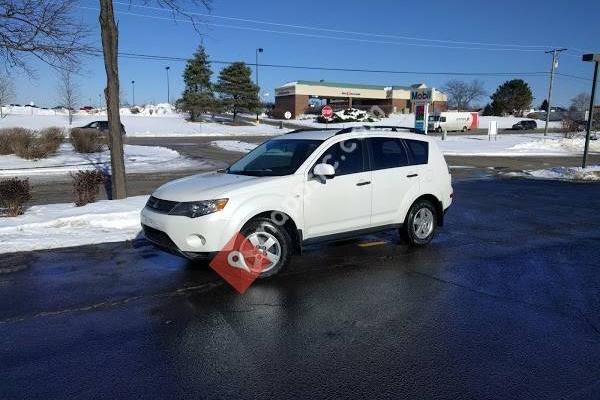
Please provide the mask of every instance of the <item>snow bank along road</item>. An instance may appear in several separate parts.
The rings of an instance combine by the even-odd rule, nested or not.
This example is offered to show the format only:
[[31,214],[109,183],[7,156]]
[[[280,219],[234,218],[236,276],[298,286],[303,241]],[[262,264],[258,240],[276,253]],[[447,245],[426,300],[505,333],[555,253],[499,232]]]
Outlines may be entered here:
[[[41,176],[67,174],[73,171],[95,169],[110,170],[110,150],[97,153],[84,154],[75,152],[71,144],[62,144],[55,155],[39,160],[28,160],[12,155],[0,155],[0,176]],[[145,173],[163,171],[193,169],[204,170],[213,167],[210,162],[191,159],[181,155],[177,151],[164,147],[152,146],[124,145],[125,166],[128,173]]]

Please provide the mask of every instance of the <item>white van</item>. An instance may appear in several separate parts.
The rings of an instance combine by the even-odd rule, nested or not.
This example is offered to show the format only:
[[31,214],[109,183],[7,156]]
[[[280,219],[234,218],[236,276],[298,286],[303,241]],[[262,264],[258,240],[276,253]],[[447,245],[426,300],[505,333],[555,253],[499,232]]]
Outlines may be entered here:
[[429,116],[428,125],[428,131],[442,132],[443,131],[465,131],[470,130],[475,127],[474,124],[474,113],[468,112],[454,112],[451,111],[447,112],[442,112],[439,114],[434,114]]

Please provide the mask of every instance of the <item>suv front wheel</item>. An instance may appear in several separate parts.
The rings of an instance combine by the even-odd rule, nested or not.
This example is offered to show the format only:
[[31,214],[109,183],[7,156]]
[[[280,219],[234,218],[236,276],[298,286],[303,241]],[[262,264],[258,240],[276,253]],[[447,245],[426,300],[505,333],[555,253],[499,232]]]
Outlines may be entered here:
[[269,277],[274,275],[281,271],[290,261],[292,249],[290,236],[288,232],[284,227],[274,223],[271,219],[259,217],[251,220],[242,228],[241,232],[244,237],[270,261],[262,270],[258,278],[260,279]]
[[419,200],[412,206],[400,231],[402,239],[412,246],[424,246],[431,242],[434,236],[437,223],[437,213],[435,208],[432,203],[426,200]]

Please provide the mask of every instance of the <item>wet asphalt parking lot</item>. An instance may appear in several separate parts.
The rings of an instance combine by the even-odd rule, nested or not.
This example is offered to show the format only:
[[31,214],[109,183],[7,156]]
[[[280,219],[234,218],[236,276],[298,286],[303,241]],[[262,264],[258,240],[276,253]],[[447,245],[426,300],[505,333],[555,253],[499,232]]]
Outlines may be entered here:
[[307,247],[303,256],[295,259],[289,269],[271,279],[256,283],[242,296],[211,272],[154,249],[143,240],[94,246],[0,256],[0,399],[128,398],[149,399],[186,398],[272,398],[515,399],[599,399],[600,391],[600,185],[499,178],[481,173],[467,175],[454,183],[455,199],[444,226],[430,247],[416,250],[399,243],[397,233],[381,234],[335,244]]

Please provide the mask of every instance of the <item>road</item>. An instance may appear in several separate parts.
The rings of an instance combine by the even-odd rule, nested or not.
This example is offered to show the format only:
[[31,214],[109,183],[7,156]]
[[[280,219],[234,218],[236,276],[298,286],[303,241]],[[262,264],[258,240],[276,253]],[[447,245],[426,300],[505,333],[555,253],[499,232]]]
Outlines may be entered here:
[[141,241],[0,256],[0,296],[0,399],[78,399],[267,398],[513,399],[600,399],[600,242],[599,185],[498,178],[480,171],[455,182],[455,202],[439,235],[429,247],[415,250],[399,243],[396,233],[382,234],[336,244],[308,247],[302,257],[294,259],[289,269],[274,278],[253,284],[245,295],[238,294],[209,269],[199,269],[178,258],[158,251]]

